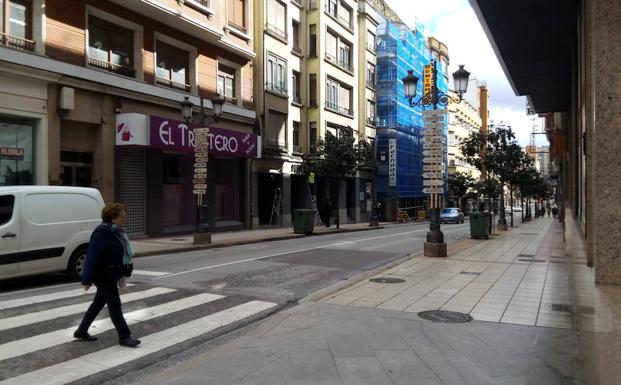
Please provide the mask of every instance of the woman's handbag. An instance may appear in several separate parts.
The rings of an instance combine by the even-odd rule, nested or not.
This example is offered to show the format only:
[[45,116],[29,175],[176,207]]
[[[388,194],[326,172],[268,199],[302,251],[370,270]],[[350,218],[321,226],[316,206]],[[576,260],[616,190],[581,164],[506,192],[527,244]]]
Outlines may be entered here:
[[129,263],[131,264],[123,264],[121,269],[122,271],[122,275],[125,277],[131,277],[131,275],[133,271],[133,263]]

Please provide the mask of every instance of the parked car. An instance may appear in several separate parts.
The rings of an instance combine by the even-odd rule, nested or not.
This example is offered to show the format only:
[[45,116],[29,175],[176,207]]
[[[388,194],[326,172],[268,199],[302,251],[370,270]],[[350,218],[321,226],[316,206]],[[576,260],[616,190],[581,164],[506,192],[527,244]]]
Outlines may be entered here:
[[[514,206],[513,208],[513,212],[514,214],[523,212],[522,211],[522,208],[518,206]],[[511,215],[511,207],[506,207],[505,210],[505,215]]]
[[96,226],[101,223],[101,211],[104,205],[103,199],[98,190],[89,188],[46,186],[13,186],[9,187],[0,187],[0,279],[59,271],[65,271],[74,281],[80,278],[91,233]]
[[454,223],[464,223],[464,215],[462,211],[458,208],[446,208],[441,211],[440,218],[441,223],[453,222]]

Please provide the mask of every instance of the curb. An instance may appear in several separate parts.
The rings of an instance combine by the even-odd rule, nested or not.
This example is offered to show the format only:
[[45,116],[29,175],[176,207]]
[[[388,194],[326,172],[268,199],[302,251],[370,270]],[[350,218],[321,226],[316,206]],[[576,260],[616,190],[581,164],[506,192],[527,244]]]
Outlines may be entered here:
[[[303,234],[286,234],[282,235],[258,239],[250,239],[209,244],[205,245],[195,245],[191,246],[174,248],[163,250],[159,250],[140,252],[135,253],[133,257],[135,258],[152,256],[166,254],[170,254],[220,248],[250,244],[293,239],[305,237],[307,236]],[[377,227],[370,227],[350,229],[342,229],[338,230],[315,233],[309,236],[318,236],[365,231],[379,230],[384,229],[384,225]]]

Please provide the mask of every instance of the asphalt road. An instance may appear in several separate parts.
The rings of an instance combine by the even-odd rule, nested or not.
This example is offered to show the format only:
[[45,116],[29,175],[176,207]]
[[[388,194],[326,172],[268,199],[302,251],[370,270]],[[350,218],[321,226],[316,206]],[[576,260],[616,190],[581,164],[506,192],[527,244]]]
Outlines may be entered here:
[[[143,339],[143,344],[130,359],[119,358],[119,352],[114,331],[104,310],[91,331],[99,334],[99,341],[93,343],[73,342],[71,336],[93,294],[80,294],[78,285],[57,274],[24,278],[0,284],[0,350],[8,353],[0,354],[0,383],[47,383],[52,379],[61,383],[100,383],[117,377],[123,373],[147,370],[149,366],[165,365],[165,359],[177,360],[189,351],[228,331],[249,323],[321,289],[422,250],[429,225],[420,223],[389,226],[379,230],[306,237],[295,239],[140,258],[135,259],[136,274],[131,279],[132,286],[123,291],[124,312],[134,335]],[[468,237],[469,227],[467,223],[442,225],[446,241],[450,242]],[[77,366],[87,368],[77,373],[69,369]],[[95,360],[104,362],[99,366],[88,365]]]

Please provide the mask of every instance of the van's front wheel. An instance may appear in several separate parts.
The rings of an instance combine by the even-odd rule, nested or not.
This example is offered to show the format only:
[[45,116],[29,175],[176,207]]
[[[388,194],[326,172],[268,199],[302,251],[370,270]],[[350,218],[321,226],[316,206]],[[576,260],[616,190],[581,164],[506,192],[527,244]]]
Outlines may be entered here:
[[82,272],[84,268],[86,258],[87,246],[81,246],[73,252],[68,265],[67,269],[67,273],[72,280],[76,281],[80,281]]

